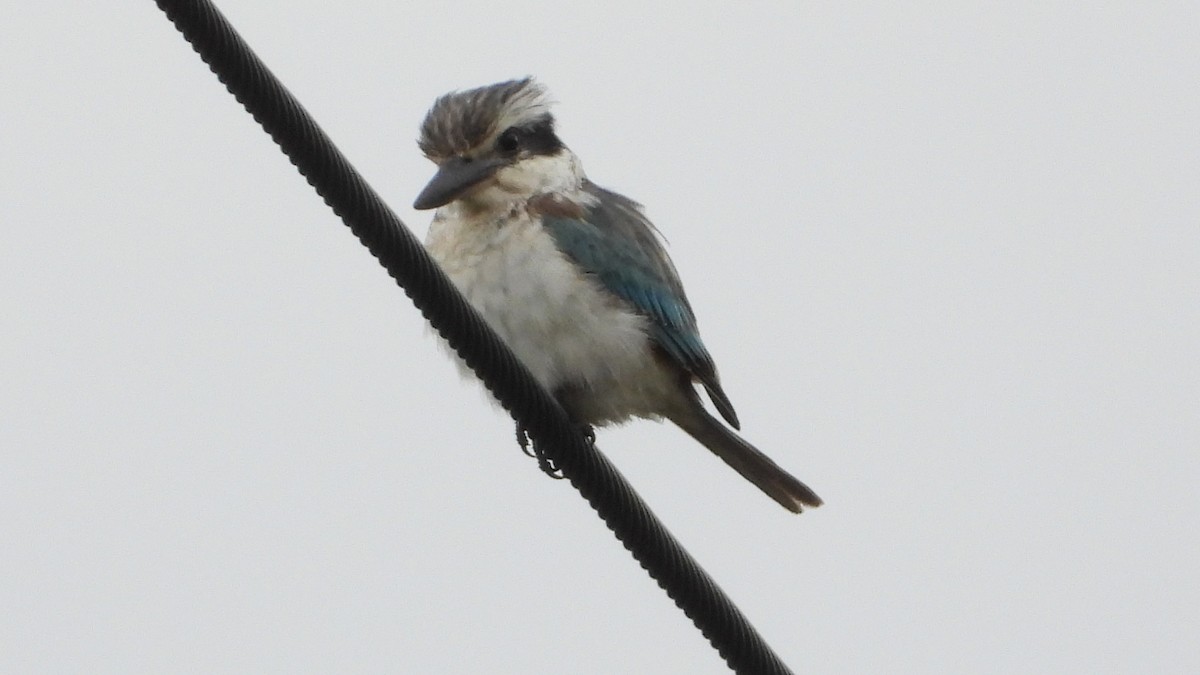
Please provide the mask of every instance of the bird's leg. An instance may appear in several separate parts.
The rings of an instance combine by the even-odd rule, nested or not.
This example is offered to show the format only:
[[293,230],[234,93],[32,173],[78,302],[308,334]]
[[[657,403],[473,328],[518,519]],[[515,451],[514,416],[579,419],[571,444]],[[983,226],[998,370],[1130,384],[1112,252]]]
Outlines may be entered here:
[[588,446],[594,447],[596,438],[594,428],[591,424],[578,421],[581,416],[573,412],[579,408],[571,402],[575,397],[587,395],[585,389],[578,385],[566,385],[558,388],[555,392],[555,398],[576,423]]

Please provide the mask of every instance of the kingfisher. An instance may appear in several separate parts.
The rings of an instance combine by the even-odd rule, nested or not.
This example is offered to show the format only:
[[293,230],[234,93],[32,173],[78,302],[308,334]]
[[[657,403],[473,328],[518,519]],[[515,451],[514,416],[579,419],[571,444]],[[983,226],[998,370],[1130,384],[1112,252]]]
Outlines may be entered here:
[[[557,137],[548,90],[530,77],[445,94],[436,100],[421,125],[418,146],[438,170],[413,203],[416,210],[436,209],[427,236],[426,247],[467,300],[575,422],[587,429],[641,418],[673,422],[778,503],[794,513],[822,504],[818,495],[729,428],[741,430],[739,420],[722,386],[713,360],[700,337],[694,313],[658,232],[637,202],[594,184],[586,177],[578,157]],[[705,410],[696,387],[701,387],[728,427]]]

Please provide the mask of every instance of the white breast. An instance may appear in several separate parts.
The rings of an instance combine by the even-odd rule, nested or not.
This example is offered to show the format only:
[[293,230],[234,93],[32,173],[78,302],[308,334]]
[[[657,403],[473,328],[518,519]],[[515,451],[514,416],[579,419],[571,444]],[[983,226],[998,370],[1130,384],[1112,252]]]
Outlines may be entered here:
[[646,321],[600,287],[563,256],[548,233],[522,210],[516,210],[501,220],[460,220],[441,213],[431,226],[427,240],[429,250],[458,288],[545,388],[552,392],[563,386],[582,387],[588,391],[586,410],[575,410],[587,423],[600,424],[627,419],[630,415],[656,416],[660,400],[673,384],[651,353]]

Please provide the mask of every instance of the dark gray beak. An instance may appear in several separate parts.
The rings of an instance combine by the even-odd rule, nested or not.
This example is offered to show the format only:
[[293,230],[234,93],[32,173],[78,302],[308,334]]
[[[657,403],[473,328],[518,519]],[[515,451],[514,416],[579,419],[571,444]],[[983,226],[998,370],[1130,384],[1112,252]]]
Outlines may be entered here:
[[500,158],[482,159],[475,159],[468,157],[454,157],[444,162],[430,181],[415,200],[413,207],[419,211],[441,207],[453,201],[470,189],[488,178],[508,162]]

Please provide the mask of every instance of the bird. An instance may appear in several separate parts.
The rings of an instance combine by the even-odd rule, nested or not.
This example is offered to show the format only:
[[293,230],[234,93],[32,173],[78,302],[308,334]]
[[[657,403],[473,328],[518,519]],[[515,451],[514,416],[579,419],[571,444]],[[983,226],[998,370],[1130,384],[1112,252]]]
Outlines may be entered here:
[[[588,430],[637,418],[671,421],[786,509],[798,513],[823,501],[809,488],[729,428],[740,430],[738,415],[720,383],[715,363],[700,337],[694,313],[660,235],[639,203],[589,181],[577,156],[557,136],[549,91],[536,79],[527,77],[453,92],[437,97],[420,126],[418,148],[438,168],[412,205],[417,210],[435,210],[426,238],[426,248],[466,299],[574,421]],[[705,409],[696,386],[702,388],[727,427]]]

